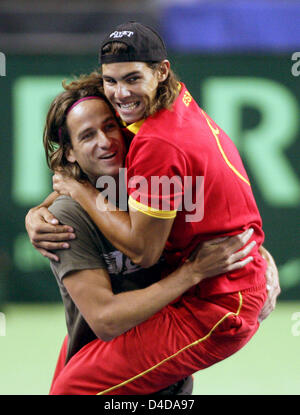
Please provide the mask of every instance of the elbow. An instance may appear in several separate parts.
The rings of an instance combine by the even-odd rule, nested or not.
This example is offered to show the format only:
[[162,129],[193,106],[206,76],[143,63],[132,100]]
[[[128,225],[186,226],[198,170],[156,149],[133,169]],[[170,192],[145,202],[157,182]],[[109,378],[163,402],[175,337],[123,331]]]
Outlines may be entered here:
[[102,333],[95,333],[98,339],[99,339],[105,342],[109,342],[109,341],[113,340],[114,337],[109,336],[108,334],[104,333],[100,332]]
[[94,326],[93,330],[96,336],[101,340],[105,342],[108,342],[112,340],[116,337],[123,333],[122,332],[116,323],[116,322],[110,319],[101,317]]
[[108,342],[112,340],[117,336],[109,330],[106,329],[102,327],[95,329],[94,332],[98,339],[99,339],[105,342]]
[[149,268],[154,265],[158,262],[159,257],[157,258],[142,258],[140,261],[139,265],[143,268]]
[[134,249],[132,249],[128,252],[126,254],[134,264],[139,266],[143,268],[148,268],[156,264],[160,258],[162,254],[164,246],[161,247],[148,241],[143,240],[139,240],[138,246],[137,244]]
[[157,253],[152,250],[149,252],[143,251],[145,252],[136,255],[132,255],[130,259],[134,264],[138,265],[143,268],[148,268],[156,264],[160,258],[162,253],[161,252]]
[[139,257],[135,258],[131,258],[131,261],[135,264],[143,268],[148,268],[154,265],[157,261],[152,261],[147,258]]

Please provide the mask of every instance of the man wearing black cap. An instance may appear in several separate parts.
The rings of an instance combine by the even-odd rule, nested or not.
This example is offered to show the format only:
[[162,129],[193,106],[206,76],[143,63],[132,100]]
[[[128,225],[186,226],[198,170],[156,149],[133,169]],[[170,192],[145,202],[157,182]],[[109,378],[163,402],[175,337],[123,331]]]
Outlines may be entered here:
[[[115,370],[103,361],[103,388],[99,394],[136,394],[138,390],[151,392],[151,387],[157,377],[167,385],[198,370],[208,367],[229,356],[245,345],[258,329],[258,317],[265,318],[268,313],[263,306],[266,298],[265,279],[266,264],[259,252],[264,238],[261,220],[251,189],[248,177],[235,147],[227,136],[195,102],[183,83],[179,83],[171,69],[163,42],[157,32],[134,21],[115,28],[103,41],[100,53],[104,92],[130,131],[134,134],[127,157],[127,169],[129,204],[129,212],[98,211],[102,196],[82,186],[72,197],[78,201],[112,244],[138,264],[148,267],[155,263],[164,251],[169,264],[168,271],[184,262],[199,243],[219,237],[225,237],[239,233],[248,228],[254,228],[253,239],[258,247],[251,253],[254,258],[243,270],[227,273],[203,282],[183,295],[168,311],[167,321],[163,313],[119,337],[105,347],[114,352],[121,344],[123,353],[137,353],[141,360],[139,366],[132,367],[129,359]],[[152,177],[166,177],[175,184],[172,188],[152,188]],[[113,372],[115,380],[109,387],[107,382]],[[60,191],[58,174],[54,190]],[[154,348],[152,336],[156,336]]]
[[[102,66],[103,86],[106,95],[133,135],[126,161],[129,202],[129,215],[124,212],[114,212],[119,214],[100,212],[93,208],[93,197],[81,197],[81,203],[108,239],[135,262],[145,267],[154,265],[164,250],[172,267],[182,263],[202,241],[218,236],[225,237],[254,226],[255,230],[253,238],[257,243],[255,265],[249,263],[249,269],[229,278],[224,275],[202,285],[201,294],[211,295],[258,287],[265,284],[265,263],[259,252],[264,236],[261,219],[251,189],[250,182],[237,150],[230,139],[196,103],[183,83],[179,82],[171,69],[163,39],[153,29],[136,22],[128,22],[117,27],[103,40],[100,50],[100,62]],[[152,186],[152,177],[176,178],[172,193],[171,186],[157,189]],[[192,196],[192,203],[188,206],[184,205],[186,195]],[[266,318],[264,307],[261,317]],[[193,179],[185,182],[184,177]],[[98,208],[101,198],[97,197]],[[205,178],[197,183],[199,177]],[[147,180],[138,181],[140,177]],[[204,204],[205,212],[201,210]]]

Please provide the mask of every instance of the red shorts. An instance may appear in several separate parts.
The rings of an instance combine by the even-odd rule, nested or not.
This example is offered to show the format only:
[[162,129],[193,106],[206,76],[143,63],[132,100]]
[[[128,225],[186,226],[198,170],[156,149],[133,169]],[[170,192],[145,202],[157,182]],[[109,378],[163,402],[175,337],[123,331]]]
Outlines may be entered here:
[[51,392],[53,386],[57,378],[65,366],[65,364],[67,353],[68,339],[68,335],[66,335],[63,342],[60,352],[57,362],[51,386],[50,391]]
[[51,387],[50,394],[55,395],[61,394],[68,395],[144,395],[151,394],[172,384],[196,372],[223,360],[241,349],[251,338],[259,327],[258,316],[267,297],[265,286],[235,293],[212,296],[201,300],[195,296],[182,296],[180,303],[169,305],[146,321],[123,334],[108,342],[97,339],[86,345],[70,359],[68,363],[62,368],[63,355],[62,351]]

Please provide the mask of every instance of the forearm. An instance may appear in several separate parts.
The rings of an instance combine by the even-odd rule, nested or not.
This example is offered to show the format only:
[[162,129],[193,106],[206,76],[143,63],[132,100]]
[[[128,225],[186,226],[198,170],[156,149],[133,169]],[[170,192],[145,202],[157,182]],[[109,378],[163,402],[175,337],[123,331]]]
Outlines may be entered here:
[[270,259],[271,254],[270,256],[270,254],[262,244],[259,248],[259,252],[261,255],[268,263],[269,265]]
[[48,208],[55,200],[59,195],[58,193],[54,191],[49,195],[48,195],[46,199],[38,205],[32,208],[28,211],[26,217],[25,216],[25,221],[26,229],[28,226],[28,222],[30,221],[30,217],[32,213],[41,208]]
[[[121,293],[113,296],[111,302],[107,304],[102,313],[102,328],[104,323],[105,327],[104,331],[105,333],[104,340],[108,341],[118,336],[148,319],[193,286],[197,282],[201,280],[198,275],[197,280],[193,278],[193,272],[188,263],[184,265],[162,280],[144,289]],[[103,335],[99,337],[103,338]]]
[[[114,247],[122,252],[134,262],[138,263],[139,256],[143,253],[144,247],[144,241],[143,234],[137,234],[132,226],[130,216],[128,212],[122,211],[108,201],[107,204],[100,192],[91,187],[85,188],[82,187],[71,195],[83,208],[88,214],[96,225],[107,239],[112,243]],[[104,203],[106,207],[104,211]]]
[[83,316],[97,336],[106,342],[148,319],[172,301],[179,297],[189,289],[199,283],[205,278],[211,277],[242,268],[254,258],[248,256],[254,245],[255,241],[245,246],[251,236],[251,232],[247,231],[242,234],[227,239],[219,243],[204,242],[197,250],[195,258],[186,261],[182,266],[166,277],[146,288],[117,294],[113,294],[110,278],[106,269],[86,269],[69,273],[63,280],[64,285]]
[[269,314],[273,311],[276,305],[277,298],[281,291],[278,270],[275,261],[270,252],[265,249],[262,245],[259,249],[260,253],[267,263],[267,267],[265,275],[266,281],[266,285],[268,296],[259,316],[259,320],[260,322],[267,318]]
[[52,205],[52,204],[56,199],[59,195],[56,191],[54,191],[50,194],[49,194],[43,202],[37,206],[36,207],[36,208],[45,207],[47,208]]

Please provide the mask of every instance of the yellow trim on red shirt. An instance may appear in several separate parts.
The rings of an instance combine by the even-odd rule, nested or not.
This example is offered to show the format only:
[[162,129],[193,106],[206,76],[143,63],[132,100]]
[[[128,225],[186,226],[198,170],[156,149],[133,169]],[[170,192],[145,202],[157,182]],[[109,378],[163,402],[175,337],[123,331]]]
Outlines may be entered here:
[[220,132],[218,128],[216,129],[211,125],[209,120],[205,114],[203,110],[201,111],[206,119],[207,123],[213,134],[216,140],[218,148],[222,155],[222,156],[226,163],[229,167],[239,178],[250,186],[251,186],[250,182],[234,167],[228,159],[223,149],[218,136]]
[[126,128],[134,134],[137,134],[139,131],[141,127],[145,120],[146,119],[143,119],[141,120],[126,126]]
[[175,210],[166,211],[153,208],[152,208],[137,201],[130,196],[129,195],[128,205],[132,208],[140,212],[153,217],[161,219],[171,219],[176,217],[177,211]]

